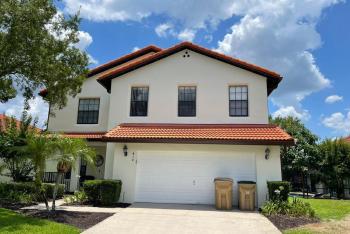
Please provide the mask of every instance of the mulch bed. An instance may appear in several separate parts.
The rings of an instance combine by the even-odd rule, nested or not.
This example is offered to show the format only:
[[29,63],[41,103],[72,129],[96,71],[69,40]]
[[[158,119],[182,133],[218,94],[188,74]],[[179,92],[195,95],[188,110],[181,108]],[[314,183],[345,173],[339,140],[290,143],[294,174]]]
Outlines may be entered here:
[[107,218],[113,215],[114,215],[114,213],[80,212],[66,211],[58,210],[54,212],[48,212],[45,210],[20,210],[20,212],[28,216],[44,219],[47,219],[53,221],[70,225],[74,226],[82,230],[85,230],[93,226]]
[[320,220],[316,218],[300,217],[293,217],[286,215],[274,215],[270,216],[267,216],[267,217],[279,230],[283,230],[287,229],[294,228],[308,224],[312,223],[316,223],[320,222]]
[[11,210],[15,210],[15,211],[20,209],[24,207],[35,205],[38,204],[34,202],[30,203],[23,203],[13,202],[1,201],[0,204],[0,208],[10,209]]

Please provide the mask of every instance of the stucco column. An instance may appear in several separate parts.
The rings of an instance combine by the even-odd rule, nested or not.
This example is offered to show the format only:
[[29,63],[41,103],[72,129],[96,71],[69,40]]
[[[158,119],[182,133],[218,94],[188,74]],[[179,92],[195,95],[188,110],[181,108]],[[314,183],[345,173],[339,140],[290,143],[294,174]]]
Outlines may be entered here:
[[115,143],[107,143],[106,150],[105,165],[104,178],[107,179],[111,179],[113,178],[113,174],[114,166],[113,168],[114,162],[114,157]]
[[78,188],[79,177],[80,171],[80,163],[81,159],[79,158],[80,159],[76,160],[75,165],[72,169],[71,172],[70,189],[71,192],[76,191]]

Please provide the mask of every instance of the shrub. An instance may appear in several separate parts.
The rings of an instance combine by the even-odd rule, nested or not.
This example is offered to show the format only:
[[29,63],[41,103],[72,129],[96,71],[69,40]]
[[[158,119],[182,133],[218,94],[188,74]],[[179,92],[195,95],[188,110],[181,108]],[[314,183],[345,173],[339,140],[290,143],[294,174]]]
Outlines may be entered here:
[[88,201],[88,198],[85,192],[83,191],[76,191],[75,190],[74,195],[71,195],[64,197],[64,201],[69,204],[83,204]]
[[[38,196],[36,187],[34,183],[32,182],[26,182],[20,183],[14,182],[10,182],[8,183],[0,183],[0,200],[5,200],[13,202],[29,203],[30,202],[37,201],[41,201],[41,200]],[[48,198],[52,198],[53,192],[54,184],[47,183],[43,183],[43,188],[45,191],[46,195]],[[60,183],[57,193],[57,197],[63,197],[64,191],[64,185]]]
[[12,183],[8,182],[10,183],[0,183],[0,200],[10,201],[11,202],[15,202],[28,203],[36,199],[34,197],[36,190],[32,183]]
[[290,186],[291,188],[290,182],[286,181],[269,181],[267,182],[269,197],[269,199],[273,201],[279,200],[283,201],[287,201],[288,200],[288,196],[290,191]]
[[267,216],[276,215],[280,214],[281,215],[287,215],[297,217],[303,216],[310,217],[315,217],[315,212],[309,203],[308,203],[296,198],[294,198],[291,202],[279,200],[271,200],[266,202],[261,209],[262,213]]
[[122,182],[119,180],[89,180],[84,182],[83,187],[89,201],[96,205],[110,206],[118,202],[121,190]]
[[[55,185],[54,183],[43,183],[43,189],[45,190],[46,196],[47,198],[51,198],[53,197],[53,193]],[[59,184],[57,192],[56,198],[62,198],[64,194],[65,185],[63,184]]]

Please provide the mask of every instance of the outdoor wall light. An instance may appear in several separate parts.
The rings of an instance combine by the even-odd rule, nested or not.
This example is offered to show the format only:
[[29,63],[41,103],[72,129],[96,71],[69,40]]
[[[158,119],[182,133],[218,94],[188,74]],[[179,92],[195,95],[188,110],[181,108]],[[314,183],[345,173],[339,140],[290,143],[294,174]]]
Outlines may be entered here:
[[267,148],[265,150],[265,158],[267,161],[270,157],[270,150],[271,149]]
[[127,145],[124,145],[123,150],[125,158],[126,156],[127,158],[128,153],[128,149]]

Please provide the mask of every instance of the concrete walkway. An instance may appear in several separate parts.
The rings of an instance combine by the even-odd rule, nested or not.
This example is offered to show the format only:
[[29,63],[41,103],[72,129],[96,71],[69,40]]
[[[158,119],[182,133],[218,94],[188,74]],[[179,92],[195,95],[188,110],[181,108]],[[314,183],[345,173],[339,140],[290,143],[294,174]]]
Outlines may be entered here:
[[269,220],[257,212],[225,211],[216,211],[213,206],[195,205],[163,204],[141,203],[136,203],[129,207],[121,210],[112,216],[106,219],[100,223],[85,231],[84,234],[93,234],[97,233],[102,234],[113,233],[124,234],[128,233],[149,234],[180,233],[182,234],[189,233],[193,234],[198,233],[202,234],[209,233],[241,233],[258,234],[263,233],[276,234],[280,232]]
[[[124,209],[126,208],[115,208],[101,207],[81,206],[62,206],[63,203],[64,205],[64,200],[62,199],[58,199],[60,200],[56,200],[56,210],[72,211],[77,212],[93,212],[112,213],[116,213]],[[40,203],[37,205],[35,205],[22,208],[20,209],[32,209],[45,210],[46,208],[45,204],[44,203]],[[51,206],[51,202],[49,202],[50,207]]]

